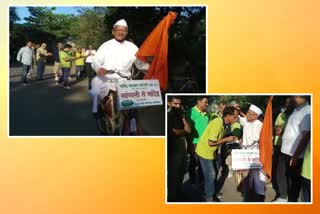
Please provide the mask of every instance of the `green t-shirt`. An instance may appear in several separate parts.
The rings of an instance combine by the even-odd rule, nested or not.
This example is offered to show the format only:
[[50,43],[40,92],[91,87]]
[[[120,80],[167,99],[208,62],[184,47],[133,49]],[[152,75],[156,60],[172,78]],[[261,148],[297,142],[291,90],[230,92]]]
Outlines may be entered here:
[[305,178],[311,180],[311,142],[309,142],[309,143],[304,154],[304,159],[302,168],[302,172],[301,175]]
[[220,116],[219,112],[215,112],[211,114],[210,117],[210,121],[211,121],[218,117],[221,118],[221,114]]
[[234,122],[236,123],[231,124],[231,134],[232,136],[241,137],[242,134],[241,125],[239,122]]
[[225,133],[225,129],[223,124],[223,120],[221,117],[217,117],[209,123],[202,135],[197,145],[196,149],[196,153],[201,157],[205,159],[212,160],[216,158],[215,155],[215,151],[217,150],[218,146],[209,146],[208,143],[209,140],[213,141],[217,141],[223,138]]
[[70,68],[71,66],[71,61],[65,61],[65,59],[71,59],[71,57],[68,53],[64,51],[60,51],[59,53],[60,63],[61,68]]
[[[280,112],[275,122],[275,126],[278,126],[282,128],[283,131],[287,123],[288,119],[287,115],[284,112]],[[279,146],[283,145],[282,144],[282,136],[274,136],[274,145]]]
[[75,61],[75,65],[78,66],[84,66],[85,62],[85,57],[83,56],[86,56],[82,53],[76,52],[75,56],[76,56],[77,59]]
[[188,122],[192,129],[192,132],[190,136],[193,144],[197,144],[200,138],[203,133],[209,122],[209,118],[208,114],[204,112],[204,113],[199,110],[195,105],[191,110],[187,112],[186,118]]

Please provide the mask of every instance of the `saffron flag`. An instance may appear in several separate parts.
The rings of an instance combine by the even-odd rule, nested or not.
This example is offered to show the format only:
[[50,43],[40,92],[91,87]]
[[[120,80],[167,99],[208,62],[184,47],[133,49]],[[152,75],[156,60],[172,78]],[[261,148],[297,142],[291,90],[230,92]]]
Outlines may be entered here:
[[272,104],[273,96],[270,96],[266,109],[263,124],[260,135],[260,161],[262,164],[263,169],[266,174],[269,178],[271,181],[272,171],[272,155],[273,149],[272,138],[273,134],[272,113]]
[[147,57],[154,57],[144,78],[145,79],[158,79],[159,81],[161,90],[163,91],[167,89],[168,79],[168,67],[167,63],[168,47],[168,30],[171,25],[176,18],[178,13],[169,12],[167,16],[163,18],[163,19],[153,30],[148,36],[141,46],[137,53],[136,52],[136,57],[145,62],[147,62]]

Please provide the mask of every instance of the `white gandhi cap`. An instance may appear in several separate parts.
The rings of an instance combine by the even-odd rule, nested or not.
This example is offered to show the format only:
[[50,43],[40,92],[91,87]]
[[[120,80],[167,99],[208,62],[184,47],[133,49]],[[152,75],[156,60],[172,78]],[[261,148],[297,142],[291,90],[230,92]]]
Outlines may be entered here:
[[113,26],[113,27],[117,26],[121,26],[128,27],[127,24],[127,23],[125,19],[121,19],[117,21]]
[[252,104],[249,109],[250,110],[258,114],[258,116],[262,114],[262,110],[256,106]]

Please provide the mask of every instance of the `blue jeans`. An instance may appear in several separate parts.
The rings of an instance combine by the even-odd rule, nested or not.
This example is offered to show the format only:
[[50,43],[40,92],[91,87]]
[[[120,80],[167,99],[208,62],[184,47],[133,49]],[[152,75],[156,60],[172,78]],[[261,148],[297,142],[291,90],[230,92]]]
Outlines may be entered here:
[[43,76],[45,68],[45,62],[44,62],[40,60],[38,60],[37,63],[37,79],[40,80],[44,77]]
[[62,72],[62,74],[59,79],[58,82],[59,83],[60,83],[64,82],[64,86],[68,86],[68,80],[70,72],[70,68],[61,68]]
[[216,194],[215,189],[215,181],[216,177],[215,164],[215,160],[213,160],[203,159],[203,158],[199,156],[199,159],[200,163],[204,178],[204,184],[205,200],[209,200],[213,198]]
[[23,64],[22,67],[22,73],[21,80],[23,83],[27,83],[27,75],[29,70],[31,66],[32,65],[27,65]]

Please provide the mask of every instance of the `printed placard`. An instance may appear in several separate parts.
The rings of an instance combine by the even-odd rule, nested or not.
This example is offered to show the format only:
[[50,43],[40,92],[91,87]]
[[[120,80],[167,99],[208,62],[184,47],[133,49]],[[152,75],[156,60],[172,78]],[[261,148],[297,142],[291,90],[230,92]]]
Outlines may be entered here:
[[145,107],[149,106],[162,105],[162,99],[160,87],[158,80],[133,80],[131,81],[122,81],[117,83],[118,106],[120,110],[124,110],[128,109]]

